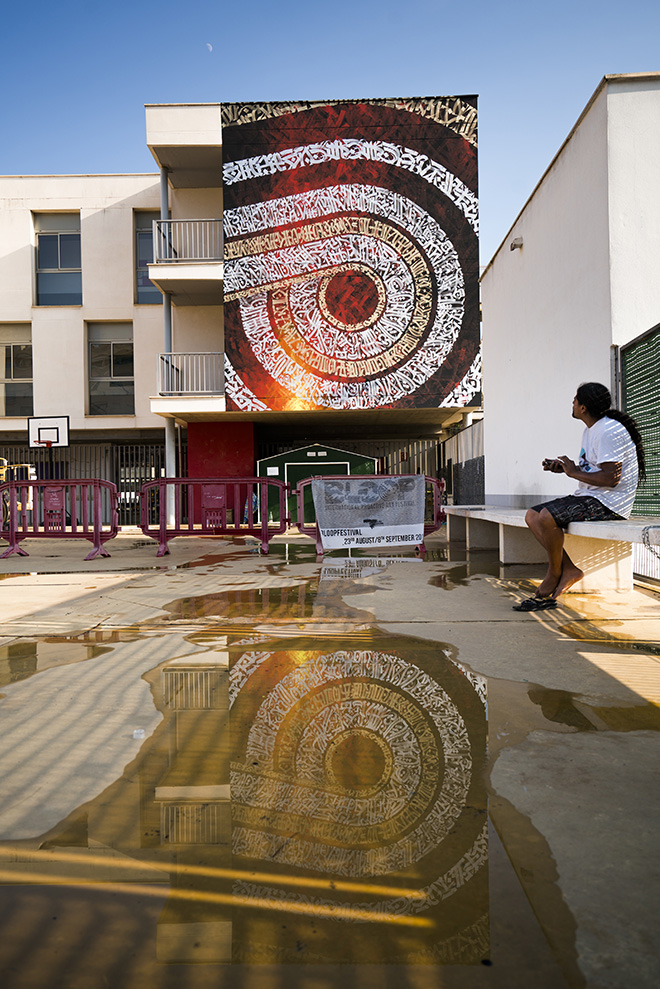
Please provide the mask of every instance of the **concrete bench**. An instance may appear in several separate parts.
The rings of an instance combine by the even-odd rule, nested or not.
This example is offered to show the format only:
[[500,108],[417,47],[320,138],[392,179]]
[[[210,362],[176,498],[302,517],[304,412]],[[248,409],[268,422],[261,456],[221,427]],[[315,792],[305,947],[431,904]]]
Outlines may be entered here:
[[[606,590],[627,591],[633,587],[632,546],[636,543],[643,544],[646,529],[649,544],[660,546],[660,518],[638,517],[633,519],[596,522],[580,522],[569,524],[564,547],[571,558],[585,573],[585,577],[572,587],[571,591],[583,593]],[[545,553],[525,524],[526,510],[491,506],[450,506],[445,506],[447,517],[447,535],[449,540],[464,542],[468,551],[485,550],[497,550],[501,564],[530,564],[548,562]]]

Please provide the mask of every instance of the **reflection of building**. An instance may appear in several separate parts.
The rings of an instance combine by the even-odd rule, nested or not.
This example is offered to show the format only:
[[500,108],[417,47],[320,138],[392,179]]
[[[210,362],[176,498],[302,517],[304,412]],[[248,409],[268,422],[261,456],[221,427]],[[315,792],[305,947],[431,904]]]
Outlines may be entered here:
[[189,476],[253,475],[256,460],[319,439],[388,462],[391,471],[436,473],[438,437],[480,402],[476,142],[476,99],[468,97],[305,104],[147,106],[147,142],[162,173],[158,175],[5,177],[0,180],[0,200],[5,218],[0,255],[0,342],[5,357],[0,385],[0,441],[25,447],[25,416],[69,415],[73,448],[58,452],[71,476],[105,476],[125,489],[124,514],[129,522],[135,483],[161,473],[164,429],[168,473],[184,472],[184,447],[187,440]]
[[154,809],[158,808],[160,845],[172,854],[172,896],[168,899],[158,924],[158,957],[161,962],[225,962],[231,960],[232,936],[231,885],[221,874],[231,867],[231,826],[229,770],[228,652],[217,647],[204,655],[173,660],[164,666],[161,673],[162,709],[166,719],[165,735],[169,753],[167,763],[154,788]]
[[[2,833],[10,844],[43,828],[38,857],[31,846],[11,849],[10,874],[57,875],[60,882],[108,883],[103,898],[142,894],[157,899],[157,959],[167,964],[246,962],[383,962],[479,964],[488,954],[488,874],[485,783],[486,719],[485,682],[451,661],[452,647],[354,630],[344,639],[337,623],[321,628],[306,616],[304,601],[294,601],[286,621],[275,629],[279,601],[270,601],[272,640],[247,638],[242,631],[226,637],[213,624],[200,625],[194,637],[201,649],[188,655],[180,635],[126,642],[125,632],[101,633],[4,648],[6,692],[17,697],[12,724],[23,718],[31,693],[37,738],[47,737],[54,723],[58,741],[31,758],[28,800],[40,800],[45,785],[52,796],[36,827],[22,785],[26,771],[24,752],[10,754]],[[55,715],[41,699],[53,695],[53,683],[74,702],[101,692],[106,709],[78,722],[63,705]],[[108,758],[118,767],[90,800],[86,776],[91,765],[102,771]],[[141,743],[134,727],[138,711],[147,736]],[[217,602],[211,614],[225,622],[232,619]],[[20,684],[39,669],[43,676]]]
[[[249,962],[414,962],[479,963],[488,953],[488,914],[486,800],[481,772],[485,753],[484,685],[478,678],[470,678],[434,647],[388,640],[387,652],[335,643],[326,650],[246,651],[233,663],[230,678],[232,746],[232,839],[236,879],[232,890],[245,909],[235,914],[234,959]],[[287,911],[286,929],[281,929],[281,911]]]

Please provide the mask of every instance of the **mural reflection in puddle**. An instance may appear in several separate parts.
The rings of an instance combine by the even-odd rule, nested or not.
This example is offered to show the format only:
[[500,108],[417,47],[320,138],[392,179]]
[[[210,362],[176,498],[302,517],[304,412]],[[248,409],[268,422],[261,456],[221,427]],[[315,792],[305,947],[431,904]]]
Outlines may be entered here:
[[245,878],[234,880],[232,891],[243,907],[233,911],[233,959],[250,962],[478,963],[488,956],[486,797],[482,774],[486,742],[485,682],[457,666],[439,645],[377,638],[373,648],[355,648],[356,642],[338,642],[324,649],[244,652],[232,663],[229,680],[232,761],[231,782],[233,867],[245,871]]

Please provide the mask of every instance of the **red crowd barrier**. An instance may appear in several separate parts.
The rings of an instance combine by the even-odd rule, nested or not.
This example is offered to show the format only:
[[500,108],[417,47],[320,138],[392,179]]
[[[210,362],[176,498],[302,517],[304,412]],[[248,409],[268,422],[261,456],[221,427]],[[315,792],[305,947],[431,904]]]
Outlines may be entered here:
[[[146,536],[159,540],[158,557],[169,553],[168,542],[177,536],[189,535],[251,535],[260,539],[263,552],[268,554],[268,542],[276,535],[285,532],[289,521],[287,514],[286,496],[290,486],[281,481],[264,477],[243,478],[161,478],[144,483],[140,490],[140,527]],[[279,506],[277,521],[269,521],[269,489],[276,489]]]
[[[321,480],[341,480],[344,475],[320,476],[313,478],[305,478],[299,482],[296,489],[297,523],[298,530],[316,540],[317,555],[323,555],[323,548],[317,523],[305,520],[305,494],[314,479]],[[425,475],[426,488],[432,492],[432,500],[431,519],[425,518],[424,527],[425,535],[437,530],[445,522],[445,513],[443,507],[443,497],[445,489],[444,479],[433,478]],[[346,475],[346,479],[375,482],[382,479],[412,477],[419,475]],[[419,548],[421,552],[426,552],[423,542]]]
[[[57,480],[10,481],[0,485],[0,498],[3,504],[3,536],[8,539],[9,546],[0,557],[5,558],[13,554],[30,555],[18,544],[26,538],[83,538],[93,543],[93,549],[84,559],[89,560],[99,556],[110,557],[103,544],[116,536],[118,530],[117,489],[113,483],[98,479]],[[103,523],[104,516],[110,519],[109,523]]]

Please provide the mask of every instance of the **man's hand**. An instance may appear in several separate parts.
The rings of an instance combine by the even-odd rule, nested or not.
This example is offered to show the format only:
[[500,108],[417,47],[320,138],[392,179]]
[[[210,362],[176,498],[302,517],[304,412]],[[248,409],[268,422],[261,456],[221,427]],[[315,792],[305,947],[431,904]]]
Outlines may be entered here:
[[559,459],[545,458],[542,462],[542,466],[545,471],[549,471],[555,473],[563,473],[564,469],[562,464]]
[[575,477],[577,473],[581,473],[576,463],[568,457],[564,455],[557,458],[558,462],[561,464],[561,468],[566,475],[570,477]]

